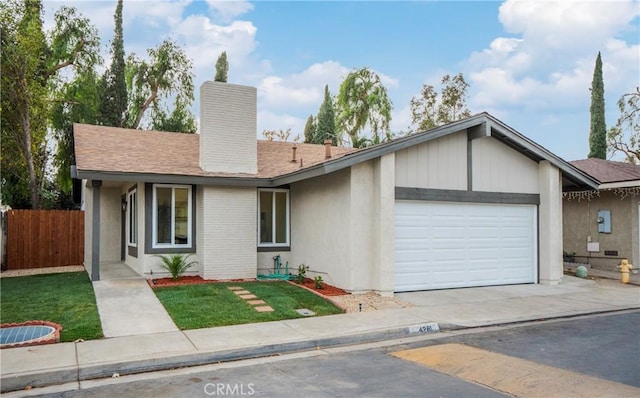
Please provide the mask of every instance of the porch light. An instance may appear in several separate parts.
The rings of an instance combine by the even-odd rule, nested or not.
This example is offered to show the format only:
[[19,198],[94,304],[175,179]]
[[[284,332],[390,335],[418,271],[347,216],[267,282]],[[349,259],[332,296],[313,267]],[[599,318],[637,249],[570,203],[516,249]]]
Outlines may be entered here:
[[127,201],[124,197],[121,201],[122,211],[126,211],[127,209]]

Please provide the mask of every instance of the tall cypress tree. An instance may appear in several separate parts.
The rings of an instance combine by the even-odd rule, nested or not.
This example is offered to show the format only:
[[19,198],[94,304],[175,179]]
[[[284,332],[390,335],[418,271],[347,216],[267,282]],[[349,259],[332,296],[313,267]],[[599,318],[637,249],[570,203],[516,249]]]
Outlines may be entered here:
[[227,56],[226,51],[223,51],[218,58],[215,66],[216,72],[214,80],[220,82],[227,82],[229,65],[227,60]]
[[325,85],[324,99],[320,107],[317,117],[317,122],[316,133],[312,143],[322,144],[325,139],[331,139],[333,145],[336,145],[335,122],[335,116],[334,105],[328,89],[328,85]]
[[606,137],[605,108],[604,89],[601,55],[598,51],[593,76],[591,90],[591,95],[590,118],[591,116],[589,141],[590,147],[589,158],[595,158],[606,159],[606,152],[607,148]]
[[125,78],[125,53],[124,49],[122,20],[123,0],[118,0],[114,16],[115,27],[111,50],[112,61],[110,66],[105,73],[103,77],[103,83],[104,90],[100,106],[100,117],[102,124],[109,126],[120,127],[124,127],[125,119],[125,114],[127,110],[127,90]]
[[313,115],[310,115],[308,118],[304,128],[304,143],[312,143],[314,142],[314,138],[316,134],[316,126],[315,119]]

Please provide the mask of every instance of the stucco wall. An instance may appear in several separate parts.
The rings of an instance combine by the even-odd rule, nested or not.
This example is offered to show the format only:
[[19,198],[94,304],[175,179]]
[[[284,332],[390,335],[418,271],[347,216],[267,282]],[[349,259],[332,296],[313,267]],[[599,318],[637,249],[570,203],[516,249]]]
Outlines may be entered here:
[[[640,263],[638,256],[638,211],[639,199],[636,195],[622,199],[611,191],[601,191],[599,197],[594,197],[590,200],[563,199],[563,250],[569,253],[575,252],[577,257],[575,261],[588,263],[595,267],[615,271],[620,262],[620,258],[627,258],[634,266]],[[599,210],[611,210],[611,233],[598,233],[597,215]],[[588,253],[587,248],[587,243],[589,239],[593,242],[600,242],[600,252]],[[604,251],[618,251],[618,256],[605,256]]]
[[510,148],[491,137],[483,137],[472,141],[472,182],[474,191],[522,193],[540,193],[538,174],[538,163]]
[[[291,252],[285,252],[281,253],[284,263],[288,259],[290,267],[296,268],[300,264],[308,265],[312,270],[321,271],[323,279],[329,283],[349,290],[352,285],[349,245],[351,236],[350,225],[350,177],[351,173],[349,169],[292,184],[290,188],[291,202]],[[261,256],[260,266],[269,265],[273,263]],[[276,254],[268,253],[271,257]]]
[[562,180],[560,170],[546,161],[540,161],[539,166],[540,204],[538,209],[539,223],[539,244],[538,248],[539,258],[539,281],[543,284],[558,284],[562,279],[563,274],[562,243],[562,237],[563,233],[562,224]]
[[101,186],[101,193],[100,232],[100,262],[112,262],[121,260],[121,189],[118,187],[109,187]]
[[397,151],[395,155],[395,178],[397,186],[438,189],[467,190],[467,165],[466,161],[467,147],[467,134],[465,130],[457,133],[446,136],[439,139]]
[[256,219],[257,197],[255,188],[211,187],[199,186],[197,196],[197,251],[203,279],[222,279],[255,278],[257,257]]

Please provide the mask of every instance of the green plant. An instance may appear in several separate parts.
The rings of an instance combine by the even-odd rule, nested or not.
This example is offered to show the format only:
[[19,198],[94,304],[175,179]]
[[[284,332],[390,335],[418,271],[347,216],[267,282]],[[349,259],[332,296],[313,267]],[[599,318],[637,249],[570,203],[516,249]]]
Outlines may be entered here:
[[181,254],[174,254],[172,255],[157,255],[155,256],[161,259],[160,266],[170,272],[174,281],[178,279],[187,269],[199,263],[196,260],[187,262],[191,254],[185,256]]
[[323,288],[322,285],[323,280],[321,276],[317,276],[315,277],[314,278],[315,288],[317,289],[321,289]]
[[296,277],[296,283],[301,284],[303,284],[306,277],[306,271],[307,269],[305,265],[304,264],[300,264],[298,267],[298,273]]

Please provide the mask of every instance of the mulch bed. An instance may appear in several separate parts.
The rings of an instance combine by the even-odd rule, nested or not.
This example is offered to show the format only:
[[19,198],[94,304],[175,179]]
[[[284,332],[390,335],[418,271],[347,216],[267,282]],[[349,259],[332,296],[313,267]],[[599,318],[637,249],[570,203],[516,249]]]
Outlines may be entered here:
[[[198,276],[182,276],[176,281],[171,278],[162,278],[148,279],[147,281],[152,288],[199,284],[227,282],[252,282],[256,279],[248,279],[218,280],[205,280]],[[333,296],[348,295],[349,293],[341,289],[323,282],[321,283],[322,289],[316,289],[314,280],[309,278],[305,278],[304,283],[297,286],[302,286],[323,296]]]
[[321,281],[321,289],[317,289],[315,285],[315,281],[309,278],[305,278],[304,283],[298,286],[303,286],[310,290],[311,290],[325,296],[333,296],[348,295],[349,293],[341,289],[325,283]]
[[225,281],[217,280],[205,280],[198,276],[180,276],[177,281],[174,281],[173,278],[162,278],[148,279],[147,281],[152,288],[161,287],[165,287],[185,285],[200,284],[214,283],[227,282],[246,282],[255,281],[255,279],[241,279],[223,280]]

